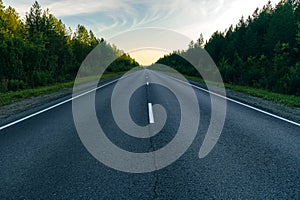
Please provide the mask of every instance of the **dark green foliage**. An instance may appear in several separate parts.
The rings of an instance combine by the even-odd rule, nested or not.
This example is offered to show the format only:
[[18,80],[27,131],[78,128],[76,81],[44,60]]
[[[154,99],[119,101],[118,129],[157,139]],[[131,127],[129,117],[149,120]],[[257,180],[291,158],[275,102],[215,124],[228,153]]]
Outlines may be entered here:
[[[245,20],[243,17],[235,27],[232,26],[224,32],[215,32],[205,45],[205,48],[215,62],[219,69],[225,82],[264,89],[271,91],[285,94],[300,95],[300,4],[299,0],[283,0],[273,8],[270,2],[260,10],[256,9],[254,13]],[[165,64],[173,67],[182,73],[189,75],[194,75],[190,65],[184,64],[182,60],[178,62],[178,58],[174,53],[159,60],[159,63]],[[188,51],[196,47],[194,42],[190,42]]]
[[128,71],[134,67],[137,66],[139,66],[139,64],[127,54],[123,54],[117,58],[107,69],[107,72],[121,72]]
[[183,74],[191,76],[196,74],[194,73],[198,73],[197,72],[191,64],[181,56],[175,53],[173,53],[165,57],[160,59],[156,62],[173,68]]
[[[35,88],[41,86],[51,85],[55,83],[70,81],[74,79],[81,64],[85,58],[97,45],[101,43],[105,44],[112,54],[117,55],[121,55],[120,51],[116,47],[106,43],[103,39],[96,38],[93,32],[87,30],[84,26],[79,25],[74,33],[63,24],[61,20],[57,19],[54,15],[50,14],[49,9],[42,10],[41,6],[36,2],[32,6],[27,14],[24,22],[21,21],[16,11],[12,7],[5,8],[0,0],[0,92],[14,91],[27,88]],[[127,55],[123,55],[116,65],[109,70],[116,72],[120,70],[127,70],[138,64]]]

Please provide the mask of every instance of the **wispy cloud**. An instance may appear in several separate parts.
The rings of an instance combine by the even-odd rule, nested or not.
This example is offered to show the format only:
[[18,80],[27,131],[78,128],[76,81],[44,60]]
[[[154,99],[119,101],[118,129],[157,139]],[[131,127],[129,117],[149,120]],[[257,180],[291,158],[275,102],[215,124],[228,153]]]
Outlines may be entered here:
[[[51,13],[62,19],[69,26],[74,28],[79,23],[83,24],[89,28],[93,29],[99,37],[104,37],[106,38],[124,31],[144,27],[159,27],[171,29],[186,34],[194,39],[202,32],[207,38],[216,30],[223,30],[231,24],[236,23],[241,16],[251,14],[257,6],[262,7],[263,4],[268,3],[261,0],[249,0],[245,1],[233,0],[163,0],[165,1],[157,0],[99,0],[63,0],[59,1],[53,0],[40,0],[39,2],[43,8],[49,8]],[[33,1],[15,0],[3,0],[5,5],[10,5],[16,8],[23,17],[33,3]],[[276,3],[280,0],[275,0]]]
[[[51,13],[63,20],[63,22],[74,30],[78,24],[82,24],[93,31],[98,37],[103,37],[109,41],[114,36],[126,31],[141,28],[146,28],[153,27],[173,30],[185,35],[194,40],[198,38],[201,32],[204,34],[205,39],[208,39],[215,30],[223,31],[232,24],[236,24],[242,15],[247,16],[253,13],[256,7],[262,7],[268,0],[180,0],[85,0],[38,0],[43,9],[49,8]],[[151,50],[133,52],[131,55],[143,64],[153,62],[165,53],[164,52]],[[16,9],[23,18],[33,4],[34,0],[3,0],[5,6],[11,5]],[[137,41],[128,41],[126,45],[116,44],[125,50],[131,44]],[[151,36],[146,33],[142,33],[136,36],[146,40]],[[276,4],[281,0],[271,0]],[[172,50],[179,49],[177,47]]]

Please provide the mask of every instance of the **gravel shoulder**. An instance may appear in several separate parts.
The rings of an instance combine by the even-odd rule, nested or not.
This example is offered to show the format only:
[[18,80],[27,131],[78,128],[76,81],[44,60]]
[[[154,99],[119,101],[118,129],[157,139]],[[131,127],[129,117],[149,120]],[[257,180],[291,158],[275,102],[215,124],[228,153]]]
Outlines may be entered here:
[[[19,119],[27,116],[54,105],[63,101],[71,98],[72,94],[73,88],[69,88],[36,97],[33,97],[21,100],[12,104],[7,105],[0,107],[0,126],[10,123]],[[108,78],[100,81],[99,85],[107,83],[116,79],[120,78],[120,76],[115,76],[117,77]],[[83,84],[80,89],[84,92],[85,91],[91,89],[91,84]]]
[[[43,109],[67,99],[71,98],[72,94],[72,88],[68,88],[70,89],[66,89],[48,94],[30,98],[22,100],[12,104],[0,107],[0,126],[1,126],[16,120],[29,115]],[[294,108],[283,105],[273,103],[269,101],[264,100],[260,98],[239,92],[234,91],[227,89],[226,92],[228,97],[261,109],[272,113],[296,122],[300,123],[300,108]],[[101,81],[102,84],[114,80],[119,77],[114,77],[116,78],[111,78]],[[198,83],[192,81],[190,82],[194,84],[206,88],[204,84]],[[84,89],[88,88],[88,85],[86,85],[82,88]]]
[[[235,91],[228,89],[226,89],[226,95],[227,97],[238,101],[249,105],[260,109],[271,113],[287,119],[291,120],[295,122],[300,123],[300,108],[296,107],[291,107],[284,105],[275,103],[253,96],[240,92]],[[192,81],[189,81],[193,84],[199,86],[203,88],[207,88],[205,84]]]
[[70,87],[69,89],[65,89],[60,91],[35,97],[27,98],[29,99],[24,99],[14,103],[0,107],[0,125],[2,125],[9,122],[23,117],[27,115],[29,115],[42,109],[55,104],[55,103],[60,101],[64,99],[64,98],[71,97],[72,90]]
[[274,103],[260,98],[249,95],[243,93],[230,90],[225,90],[227,91],[227,95],[228,97],[239,101],[263,110],[277,115],[296,122],[300,123],[300,108],[294,107],[289,107],[285,105],[279,104]]

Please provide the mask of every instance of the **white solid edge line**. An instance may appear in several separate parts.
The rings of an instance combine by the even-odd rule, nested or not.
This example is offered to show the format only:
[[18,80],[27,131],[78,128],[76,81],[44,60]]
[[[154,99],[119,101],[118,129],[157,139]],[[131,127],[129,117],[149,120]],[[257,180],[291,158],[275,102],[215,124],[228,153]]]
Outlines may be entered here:
[[279,116],[268,112],[255,107],[249,105],[238,101],[216,93],[210,91],[195,85],[188,82],[183,81],[179,79],[169,76],[171,78],[178,81],[191,86],[200,90],[204,91],[208,93],[219,97],[235,103],[246,107],[251,109],[262,113],[273,117],[281,120],[292,124],[300,127],[300,123],[295,122],[293,121]]
[[154,123],[154,119],[152,107],[152,103],[148,103],[148,107],[149,119],[149,123],[152,124]]
[[40,114],[45,112],[62,105],[80,97],[81,97],[87,94],[99,89],[116,82],[129,76],[130,75],[127,75],[125,76],[110,82],[102,85],[96,88],[95,88],[83,93],[71,98],[61,102],[49,107],[32,114],[17,120],[13,122],[12,122],[0,127],[0,131],[4,129],[9,127],[26,120]]

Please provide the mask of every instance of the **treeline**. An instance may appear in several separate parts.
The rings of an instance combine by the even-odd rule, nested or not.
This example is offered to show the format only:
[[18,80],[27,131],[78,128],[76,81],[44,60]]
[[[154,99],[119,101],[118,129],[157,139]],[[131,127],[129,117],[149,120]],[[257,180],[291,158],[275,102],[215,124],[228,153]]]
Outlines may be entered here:
[[90,51],[94,49],[98,44],[103,43],[111,53],[111,55],[116,55],[120,58],[107,70],[113,72],[126,71],[138,65],[129,55],[124,54],[113,45],[106,43],[103,38],[97,38],[91,30],[89,32],[83,25],[78,25],[75,33],[47,10],[42,10],[38,2],[35,2],[26,15],[25,20],[21,20],[15,9],[11,7],[5,8],[2,1],[0,0],[0,92],[12,91],[22,89],[48,85],[59,82],[70,81],[74,79],[81,64]]
[[[287,94],[300,95],[300,0],[284,0],[273,7],[270,1],[261,9],[256,9],[254,13],[246,19],[243,16],[235,27],[231,26],[224,32],[215,32],[209,40],[204,45],[202,35],[196,42],[192,41],[189,46],[189,50],[179,53],[185,53],[201,46],[205,48],[217,65],[225,82],[259,88],[266,89],[270,91]],[[173,66],[181,72],[190,75],[196,73],[194,69],[189,68],[187,64],[174,54],[179,52],[176,52],[159,60],[158,62],[167,65]]]

